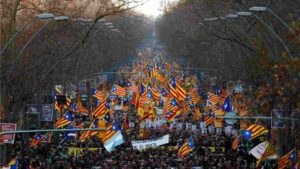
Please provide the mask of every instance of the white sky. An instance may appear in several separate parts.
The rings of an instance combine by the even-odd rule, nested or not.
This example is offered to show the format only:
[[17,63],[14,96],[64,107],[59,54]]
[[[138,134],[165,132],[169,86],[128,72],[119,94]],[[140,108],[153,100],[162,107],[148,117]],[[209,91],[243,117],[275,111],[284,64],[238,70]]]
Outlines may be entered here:
[[166,4],[168,2],[179,1],[177,0],[144,0],[145,3],[143,5],[136,8],[135,9],[140,12],[143,13],[148,16],[152,17],[156,17],[162,14],[161,8],[162,10],[162,5]]

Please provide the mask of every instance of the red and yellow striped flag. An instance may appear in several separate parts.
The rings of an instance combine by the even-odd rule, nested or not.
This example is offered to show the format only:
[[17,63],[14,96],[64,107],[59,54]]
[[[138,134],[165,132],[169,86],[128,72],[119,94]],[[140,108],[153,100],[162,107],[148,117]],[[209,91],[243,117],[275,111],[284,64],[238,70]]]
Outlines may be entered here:
[[278,169],[284,169],[290,162],[290,158],[293,153],[294,153],[295,149],[293,149],[285,155],[281,157],[278,161]]
[[238,148],[239,142],[237,137],[236,136],[232,143],[232,149],[235,150]]

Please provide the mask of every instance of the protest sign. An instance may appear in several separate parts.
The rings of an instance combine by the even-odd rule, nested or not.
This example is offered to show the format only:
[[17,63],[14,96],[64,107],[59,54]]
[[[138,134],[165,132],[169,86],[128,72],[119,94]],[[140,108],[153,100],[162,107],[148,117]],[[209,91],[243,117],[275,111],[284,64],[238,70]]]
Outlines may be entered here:
[[131,141],[133,148],[134,149],[141,150],[149,148],[153,148],[166,144],[170,143],[169,142],[169,135],[164,135],[164,136],[157,139],[146,140],[132,141]]

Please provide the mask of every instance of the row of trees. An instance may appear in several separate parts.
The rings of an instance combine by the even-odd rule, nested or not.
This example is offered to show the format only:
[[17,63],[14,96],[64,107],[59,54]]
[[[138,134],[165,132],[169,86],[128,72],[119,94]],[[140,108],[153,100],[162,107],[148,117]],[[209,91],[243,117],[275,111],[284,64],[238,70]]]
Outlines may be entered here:
[[[248,106],[252,115],[263,114],[266,116],[271,116],[271,109],[278,108],[288,110],[288,112],[296,111],[300,112],[300,95],[299,80],[300,62],[299,58],[300,50],[300,15],[298,10],[300,6],[299,2],[295,0],[287,1],[260,0],[248,1],[241,0],[233,1],[207,0],[183,0],[179,3],[169,4],[165,10],[165,14],[156,23],[156,30],[161,42],[165,45],[166,49],[174,56],[179,58],[183,57],[189,61],[189,65],[193,67],[209,68],[218,70],[217,76],[222,80],[226,80],[243,81],[246,86],[251,86],[253,90],[249,94]],[[263,6],[272,10],[267,10],[263,12],[252,12],[251,16],[244,17],[230,14],[249,11],[249,8],[255,6]],[[288,132],[283,132],[284,138],[295,135],[299,130],[299,124],[298,129]],[[291,137],[290,143],[294,141],[300,138]],[[287,112],[286,117],[292,116]],[[297,115],[299,121],[299,112]]]
[[[92,0],[83,1],[77,0],[59,1],[26,0],[2,1],[2,6],[5,10],[3,15],[5,15],[1,25],[1,32],[3,39],[1,39],[1,46],[3,51],[1,55],[1,103],[3,106],[6,117],[3,121],[15,122],[22,116],[17,112],[24,112],[26,104],[33,103],[37,104],[45,102],[45,96],[50,96],[53,88],[55,84],[67,84],[71,83],[76,84],[80,80],[85,78],[89,75],[98,72],[102,69],[114,66],[119,62],[123,62],[130,56],[135,55],[135,49],[143,38],[143,36],[150,31],[146,25],[148,21],[146,18],[130,10],[140,4],[139,1],[123,0],[116,1],[100,0],[96,1]],[[61,21],[32,19],[37,15],[44,12],[51,13],[57,16],[70,16],[69,20]],[[18,29],[29,22],[31,24],[23,31],[4,49],[5,45]],[[90,18],[88,19],[77,19],[79,18]]]

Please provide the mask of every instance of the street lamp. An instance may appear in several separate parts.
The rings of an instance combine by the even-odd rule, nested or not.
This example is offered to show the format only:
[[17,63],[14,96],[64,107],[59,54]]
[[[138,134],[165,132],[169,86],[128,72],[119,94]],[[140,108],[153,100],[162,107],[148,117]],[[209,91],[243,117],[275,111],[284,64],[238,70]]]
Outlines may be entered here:
[[252,13],[250,12],[238,12],[236,13],[238,16],[242,16],[247,17],[252,16]]
[[90,23],[95,22],[93,21],[95,20],[82,18],[78,18],[75,20],[82,24]]
[[106,19],[102,18],[97,21],[98,22],[106,22]]
[[290,57],[293,57],[289,49],[282,39],[281,38],[274,30],[274,29],[265,22],[258,16],[254,13],[252,13],[255,12],[262,12],[267,10],[269,8],[263,7],[252,7],[248,10],[253,11],[254,12],[241,12],[237,12],[237,15],[240,16],[244,16],[246,17],[253,16],[269,30],[280,42],[283,46],[286,51]]
[[110,22],[107,22],[103,23],[107,26],[112,25],[114,24]]
[[110,25],[106,27],[113,29],[111,28],[114,28],[114,26],[112,25]]
[[[250,7],[249,10],[249,11],[256,12],[263,12],[267,11],[269,12],[279,20],[292,34],[296,35],[296,37],[298,37],[295,31],[292,29],[291,28],[287,23],[272,10],[269,8],[262,6],[252,6],[254,7]],[[297,38],[299,42],[300,42],[300,38]]]
[[21,33],[24,29],[34,21],[36,21],[36,19],[41,20],[49,19],[53,19],[55,16],[53,14],[49,13],[42,13],[44,14],[40,14],[38,15],[27,23],[20,28],[8,41],[4,46],[0,53],[0,58],[1,56],[10,43]]
[[204,21],[209,21],[220,20],[218,19],[223,20],[227,18],[225,17],[214,17],[212,18],[204,18]]
[[265,12],[267,9],[267,7],[261,6],[252,6],[254,7],[250,7],[249,10],[249,11],[256,12]]
[[58,17],[54,17],[55,22],[56,21],[60,21],[69,20],[69,17],[67,16],[56,16]]
[[230,14],[226,15],[226,19],[227,18],[233,19],[238,18],[238,15],[236,14]]
[[44,14],[40,14],[35,17],[38,19],[48,19],[56,17],[52,14],[50,13],[42,13]]
[[[36,31],[26,43],[21,50],[17,56],[14,63],[15,64],[17,63],[19,58],[23,53],[27,47],[38,34],[51,22],[48,22],[46,23]],[[56,21],[64,21],[69,19],[69,17],[67,16],[58,16],[53,18],[55,22]],[[12,69],[14,67],[13,65]]]

